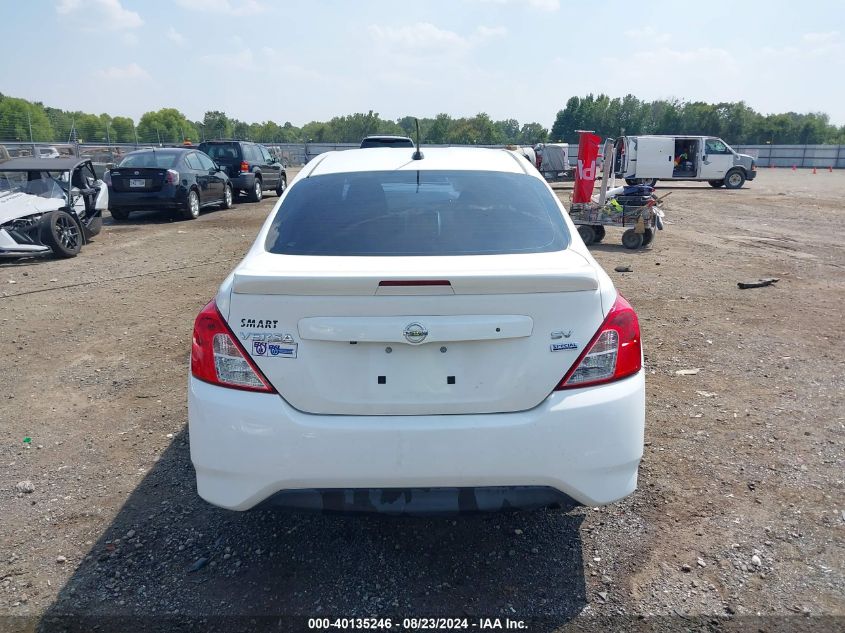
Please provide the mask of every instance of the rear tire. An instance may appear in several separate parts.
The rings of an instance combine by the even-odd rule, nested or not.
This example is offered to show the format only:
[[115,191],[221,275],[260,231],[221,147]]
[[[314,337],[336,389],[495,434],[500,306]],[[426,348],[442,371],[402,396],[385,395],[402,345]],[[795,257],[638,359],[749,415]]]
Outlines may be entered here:
[[746,179],[742,170],[736,169],[730,169],[725,176],[724,184],[727,189],[738,189],[742,187]]
[[632,228],[625,231],[622,236],[622,243],[625,248],[635,250],[642,247],[645,235],[636,233],[634,228]]
[[224,198],[220,208],[227,209],[231,209],[234,205],[234,197],[231,186],[227,184],[224,189]]
[[724,186],[726,181],[722,180],[711,180],[707,182],[711,187],[715,188],[719,188]]
[[198,194],[195,190],[191,189],[188,193],[186,204],[181,213],[183,219],[188,220],[192,220],[198,218],[200,213],[200,203]]
[[71,258],[76,256],[81,250],[83,238],[81,230],[75,219],[67,212],[58,210],[42,216],[40,233],[42,243],[50,247],[54,255],[59,258]]
[[286,176],[282,175],[280,179],[279,183],[276,189],[277,196],[281,197],[286,189],[287,185]]
[[259,202],[263,199],[262,183],[261,179],[256,177],[252,188],[249,193],[249,200],[252,202]]
[[643,236],[642,246],[644,247],[648,245],[652,242],[654,238],[655,232],[652,228],[646,228],[644,233],[642,234]]
[[578,232],[582,239],[584,244],[588,246],[595,242],[596,233],[593,226],[587,225],[579,225],[577,228]]
[[109,209],[112,219],[119,222],[128,220],[130,212],[126,210],[122,209]]
[[595,243],[601,242],[604,238],[606,234],[605,226],[601,225],[594,225],[593,228],[595,232]]

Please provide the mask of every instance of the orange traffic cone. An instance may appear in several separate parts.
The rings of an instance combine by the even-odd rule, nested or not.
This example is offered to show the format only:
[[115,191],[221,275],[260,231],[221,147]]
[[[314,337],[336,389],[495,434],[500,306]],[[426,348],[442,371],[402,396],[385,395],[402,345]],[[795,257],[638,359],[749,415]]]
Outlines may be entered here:
[[813,172],[811,173],[816,174],[817,172],[816,167],[813,167]]
[[792,169],[792,171],[796,171],[796,166],[797,165],[793,164]]

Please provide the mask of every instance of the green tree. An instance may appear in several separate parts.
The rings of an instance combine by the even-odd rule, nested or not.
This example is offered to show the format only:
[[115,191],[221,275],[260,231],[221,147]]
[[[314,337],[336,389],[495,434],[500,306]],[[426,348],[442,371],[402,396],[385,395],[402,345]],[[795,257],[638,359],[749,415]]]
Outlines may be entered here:
[[207,111],[204,116],[203,121],[203,139],[228,139],[233,137],[232,123],[225,113],[220,111]]
[[119,143],[132,143],[135,141],[134,132],[134,122],[131,118],[125,117],[116,117],[111,121],[112,137],[112,141]]
[[551,140],[561,142],[569,140],[574,140],[576,137],[574,130],[578,128],[577,113],[579,111],[581,101],[579,97],[573,96],[567,102],[563,110],[558,111],[551,130]]
[[519,122],[515,119],[506,119],[508,120],[495,121],[494,126],[497,136],[501,138],[503,143],[508,144],[517,144],[521,142],[521,132]]
[[52,126],[43,108],[22,99],[4,97],[0,103],[0,136],[3,140],[16,141],[53,141],[55,134]]
[[540,124],[535,122],[533,123],[528,123],[523,125],[520,131],[518,143],[522,145],[534,145],[538,143],[545,143],[548,139],[549,131]]
[[194,125],[179,110],[172,108],[164,108],[156,112],[148,112],[143,114],[137,127],[138,137],[142,142],[180,144],[186,139],[199,139],[200,135]]
[[451,117],[447,114],[441,113],[436,116],[428,130],[425,137],[429,143],[438,144],[444,144],[448,143],[449,131],[453,123]]
[[80,142],[96,143],[106,141],[105,128],[102,121],[99,117],[92,114],[88,114],[80,113],[77,117],[75,122],[77,138]]

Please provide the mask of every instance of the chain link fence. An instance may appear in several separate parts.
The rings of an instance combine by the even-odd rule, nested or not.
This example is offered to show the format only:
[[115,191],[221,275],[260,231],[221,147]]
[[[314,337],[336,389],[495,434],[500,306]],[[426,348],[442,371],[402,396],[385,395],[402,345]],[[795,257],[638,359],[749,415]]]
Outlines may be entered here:
[[[0,144],[0,161],[12,158],[37,156],[45,158],[69,156],[88,158],[97,166],[106,166],[118,163],[127,153],[139,149],[157,147],[184,147],[184,143],[110,143],[107,138],[105,142],[53,142],[5,141]],[[734,145],[735,151],[753,156],[759,167],[845,169],[845,145]],[[358,148],[358,143],[263,143],[286,167],[303,165],[324,152]],[[570,144],[568,155],[573,165],[578,153],[578,144]],[[449,145],[426,145],[426,147],[449,147]],[[472,147],[502,147],[490,145],[475,145]]]

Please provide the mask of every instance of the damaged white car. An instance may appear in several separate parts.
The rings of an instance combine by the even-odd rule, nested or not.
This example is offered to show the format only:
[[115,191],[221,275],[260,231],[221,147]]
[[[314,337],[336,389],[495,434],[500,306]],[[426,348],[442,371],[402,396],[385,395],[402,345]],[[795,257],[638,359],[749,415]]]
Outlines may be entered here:
[[102,211],[108,207],[108,187],[97,178],[90,160],[72,157],[56,159],[22,158],[10,160],[0,165],[0,257],[17,257],[51,253],[56,257],[67,258],[76,256],[84,244],[100,231],[102,224]]

